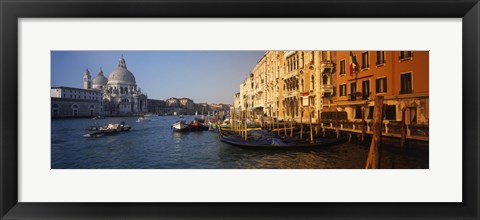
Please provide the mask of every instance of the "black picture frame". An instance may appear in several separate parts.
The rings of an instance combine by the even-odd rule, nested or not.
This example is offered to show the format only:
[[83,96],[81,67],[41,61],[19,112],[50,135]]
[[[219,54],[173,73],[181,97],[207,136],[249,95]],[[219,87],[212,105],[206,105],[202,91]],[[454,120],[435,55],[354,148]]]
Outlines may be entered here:
[[[261,0],[255,1],[221,0],[146,0],[142,1],[128,0],[119,1],[61,0],[0,0],[1,29],[0,50],[0,84],[0,215],[1,219],[136,219],[189,219],[193,218],[212,219],[370,219],[479,219],[479,152],[478,148],[479,102],[479,32],[480,6],[477,0],[412,0],[408,1],[396,0]],[[18,202],[18,100],[18,18],[82,18],[84,17],[94,18],[175,17],[211,17],[215,18],[236,17],[329,17],[333,18],[346,17],[367,17],[376,18],[395,17],[418,18],[462,18],[462,37],[463,61],[462,65],[463,137],[463,203],[457,203],[22,203]],[[459,77],[453,73],[453,77]]]

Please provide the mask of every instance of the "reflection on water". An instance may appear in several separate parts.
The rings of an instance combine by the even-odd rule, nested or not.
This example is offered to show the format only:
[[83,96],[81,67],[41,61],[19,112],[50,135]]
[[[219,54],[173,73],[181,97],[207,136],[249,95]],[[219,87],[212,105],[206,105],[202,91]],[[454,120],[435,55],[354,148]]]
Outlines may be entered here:
[[[91,168],[108,169],[116,168],[125,169],[163,169],[167,168],[182,169],[210,169],[214,168],[229,169],[267,168],[272,169],[321,169],[325,168],[348,169],[363,168],[368,154],[368,146],[350,143],[308,150],[273,150],[269,149],[255,150],[243,149],[220,142],[216,133],[206,131],[202,132],[180,133],[172,132],[171,126],[178,118],[174,116],[160,116],[149,122],[136,122],[136,118],[109,118],[101,120],[81,119],[64,119],[52,120],[52,140],[51,163],[52,169],[87,169]],[[401,151],[397,147],[384,145],[382,155],[382,168],[428,168],[428,151],[410,150],[405,152]],[[102,125],[109,123],[118,123],[123,121],[132,126],[132,130],[128,132],[109,136],[91,137],[84,137],[84,128],[97,124]],[[194,119],[186,117],[186,120]]]

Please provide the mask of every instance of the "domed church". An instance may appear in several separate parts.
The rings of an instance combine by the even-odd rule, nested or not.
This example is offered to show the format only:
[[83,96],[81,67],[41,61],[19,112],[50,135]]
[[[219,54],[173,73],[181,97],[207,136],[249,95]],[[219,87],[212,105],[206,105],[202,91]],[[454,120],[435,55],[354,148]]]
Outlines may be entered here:
[[102,92],[103,98],[103,107],[104,113],[108,115],[125,114],[139,114],[147,112],[147,97],[136,84],[135,76],[127,68],[125,60],[122,55],[116,68],[109,73],[108,78],[104,76],[103,70],[101,69],[97,76],[95,76],[92,81],[88,69],[84,74],[84,89],[98,90]]

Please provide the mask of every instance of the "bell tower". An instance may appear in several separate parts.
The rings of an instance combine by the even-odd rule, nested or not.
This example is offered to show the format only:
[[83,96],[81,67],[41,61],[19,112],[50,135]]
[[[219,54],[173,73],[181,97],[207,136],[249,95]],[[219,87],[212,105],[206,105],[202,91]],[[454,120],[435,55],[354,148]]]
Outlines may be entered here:
[[86,89],[91,89],[92,87],[92,82],[90,73],[88,69],[89,68],[87,68],[84,73],[83,78],[83,88]]

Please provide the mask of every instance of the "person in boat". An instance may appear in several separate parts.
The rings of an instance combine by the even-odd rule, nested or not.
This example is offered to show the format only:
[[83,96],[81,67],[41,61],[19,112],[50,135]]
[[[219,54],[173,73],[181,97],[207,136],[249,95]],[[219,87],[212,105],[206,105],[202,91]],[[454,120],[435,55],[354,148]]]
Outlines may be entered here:
[[121,127],[124,127],[125,126],[125,122],[123,120],[120,124]]

